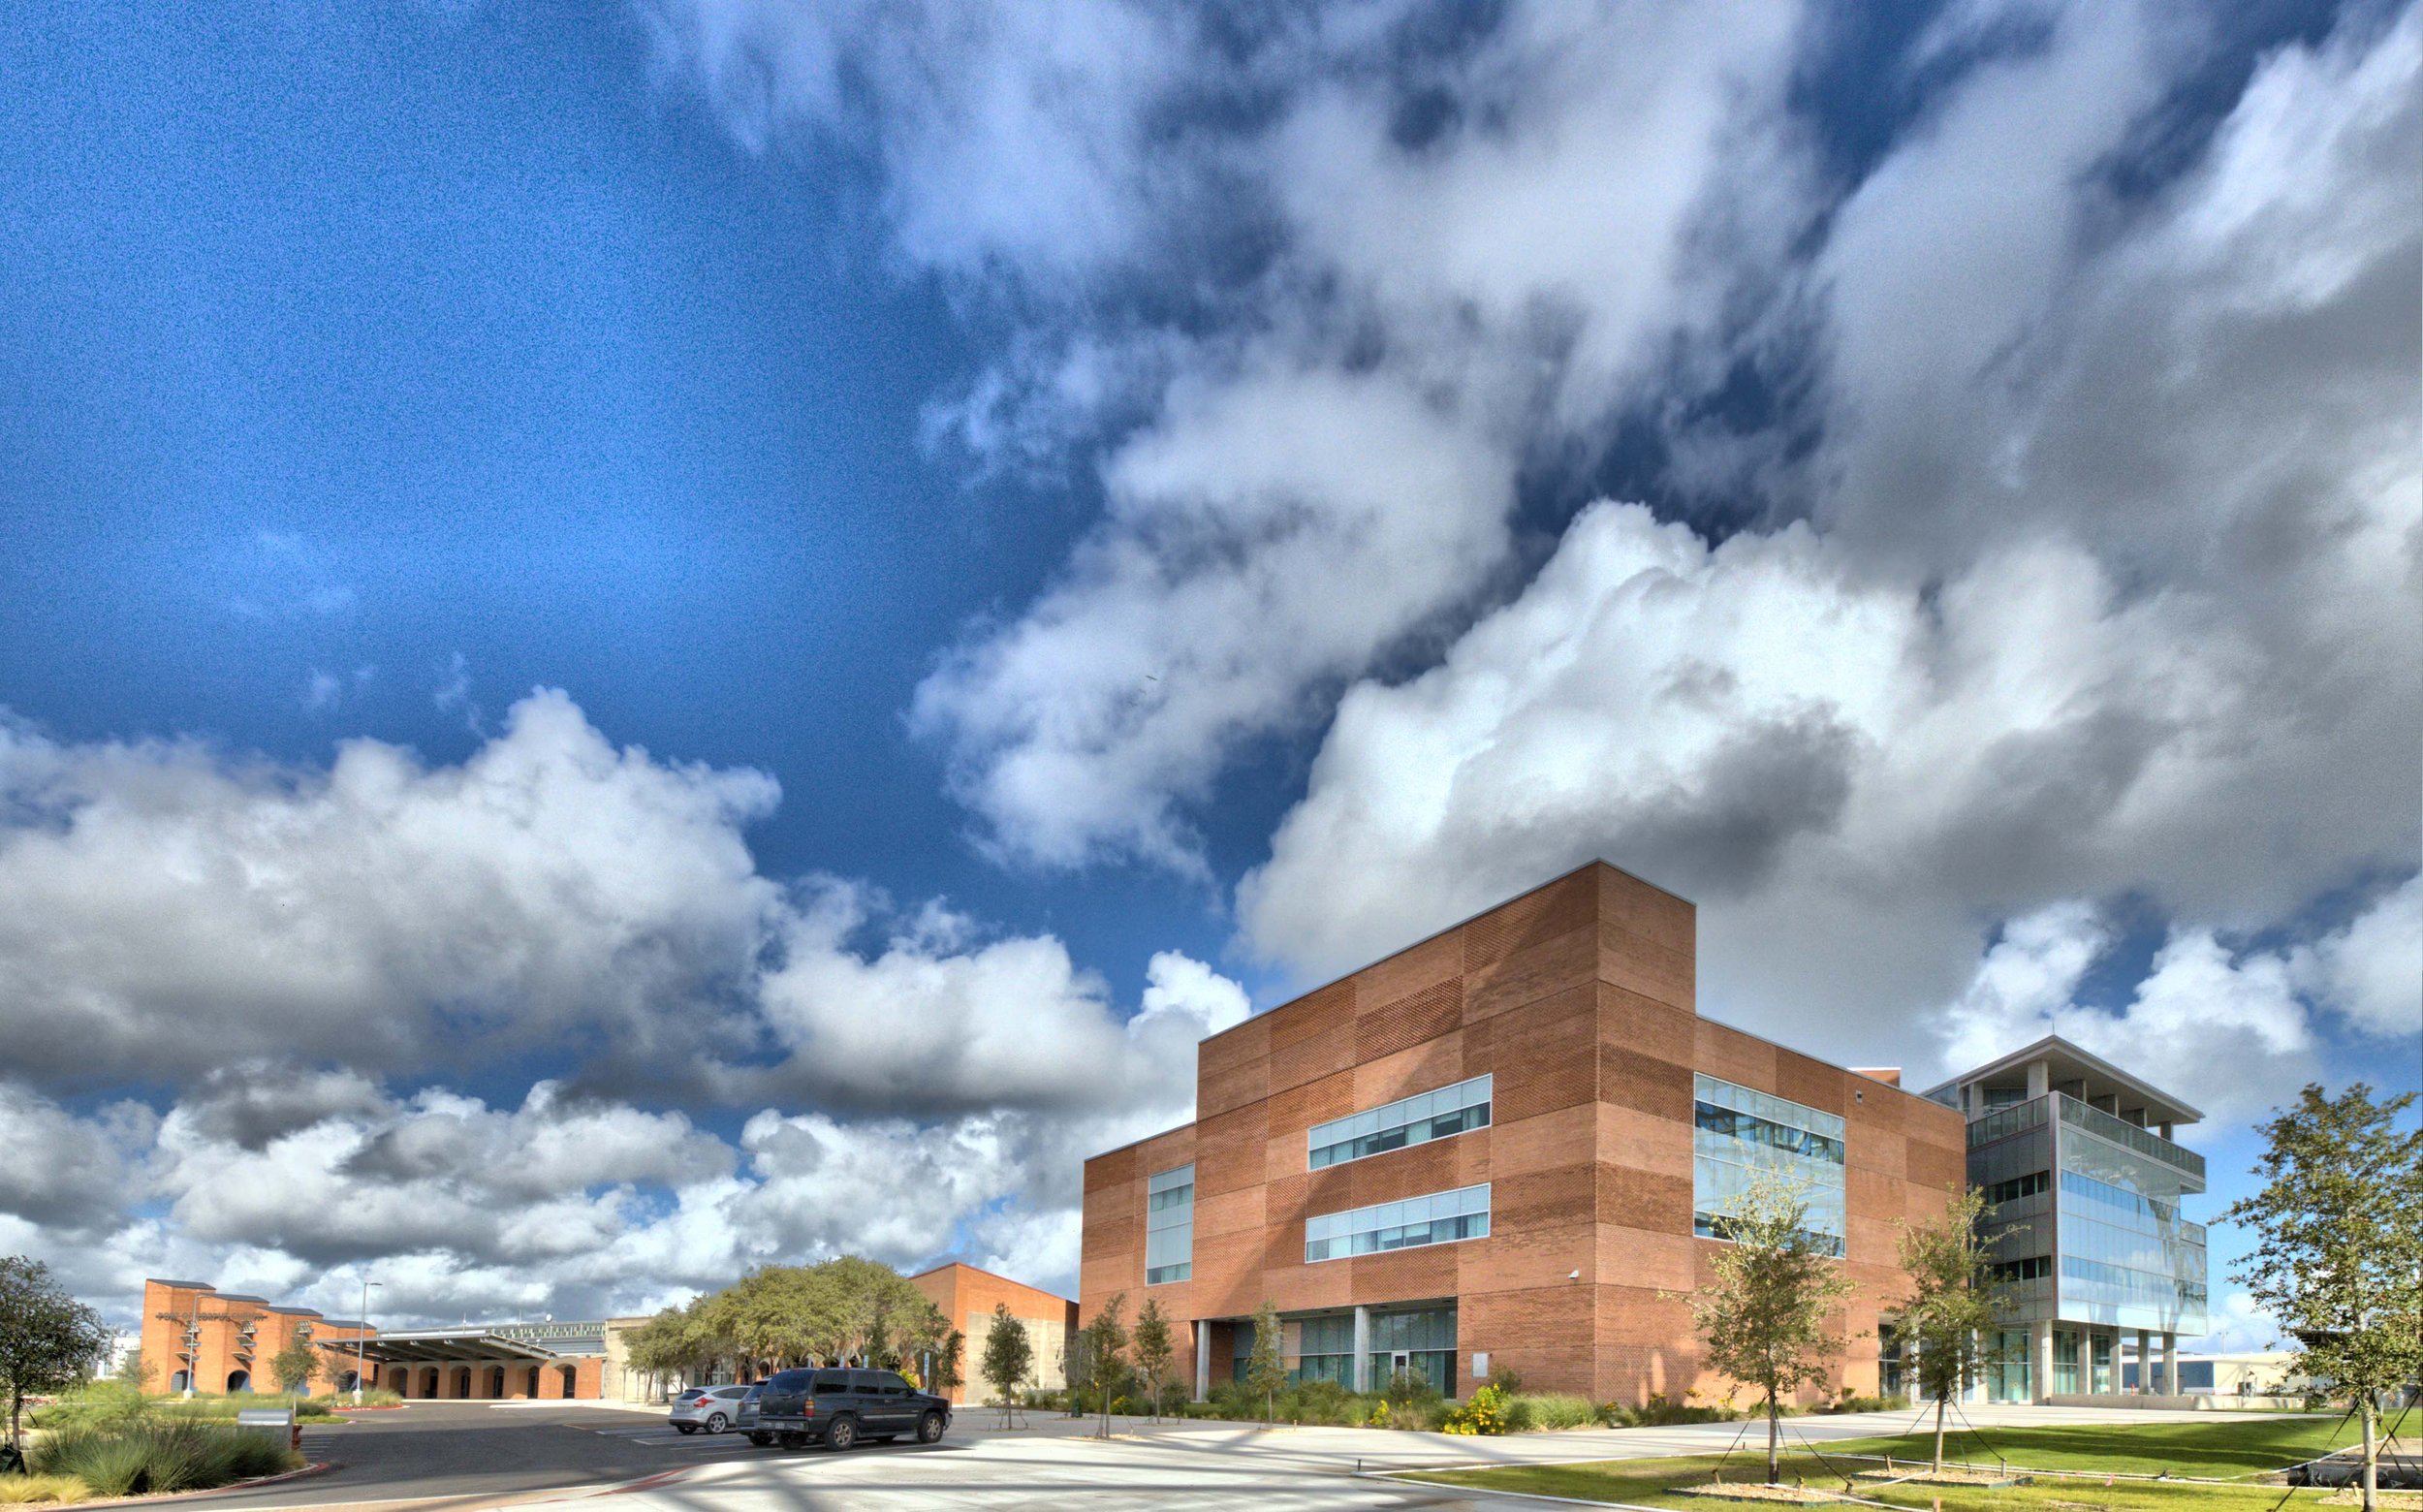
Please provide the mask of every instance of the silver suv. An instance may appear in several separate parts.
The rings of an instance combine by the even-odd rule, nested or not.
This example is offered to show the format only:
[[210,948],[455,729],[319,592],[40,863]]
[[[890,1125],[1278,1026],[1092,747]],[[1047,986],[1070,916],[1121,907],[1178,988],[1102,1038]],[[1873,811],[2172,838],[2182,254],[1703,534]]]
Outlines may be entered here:
[[682,1433],[689,1434],[703,1430],[710,1433],[721,1433],[731,1428],[738,1416],[739,1403],[750,1389],[746,1386],[736,1384],[686,1390],[677,1397],[669,1412],[669,1422]]

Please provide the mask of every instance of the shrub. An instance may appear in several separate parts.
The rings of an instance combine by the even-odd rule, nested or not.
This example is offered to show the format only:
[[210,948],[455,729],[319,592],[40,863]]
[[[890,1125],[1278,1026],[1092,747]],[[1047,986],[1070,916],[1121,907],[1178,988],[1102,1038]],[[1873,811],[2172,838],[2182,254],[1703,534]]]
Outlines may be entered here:
[[1277,1398],[1277,1415],[1282,1421],[1328,1426],[1351,1425],[1361,1414],[1361,1401],[1345,1387],[1331,1379],[1313,1378],[1288,1388]]
[[1552,1392],[1515,1395],[1509,1402],[1510,1428],[1514,1431],[1538,1430],[1558,1431],[1600,1426],[1602,1419],[1598,1409],[1585,1397]]
[[1508,1431],[1506,1392],[1495,1385],[1484,1385],[1463,1403],[1447,1414],[1440,1426],[1446,1433],[1468,1435],[1497,1435]]
[[301,1460],[276,1435],[184,1417],[149,1417],[117,1427],[73,1427],[47,1433],[29,1455],[29,1468],[39,1475],[73,1475],[98,1496],[118,1496],[205,1489],[300,1466]]
[[32,1503],[77,1502],[89,1499],[93,1494],[83,1482],[72,1476],[39,1476],[7,1474],[0,1476],[0,1506]]
[[1908,1410],[1912,1404],[1910,1399],[1903,1395],[1858,1396],[1846,1391],[1817,1410],[1836,1413],[1881,1412]]
[[1611,1403],[1604,1409],[1607,1420],[1616,1427],[1664,1427],[1699,1423],[1738,1421],[1744,1414],[1728,1403],[1702,1403],[1691,1400],[1697,1393],[1686,1393],[1683,1399],[1653,1393],[1639,1406]]

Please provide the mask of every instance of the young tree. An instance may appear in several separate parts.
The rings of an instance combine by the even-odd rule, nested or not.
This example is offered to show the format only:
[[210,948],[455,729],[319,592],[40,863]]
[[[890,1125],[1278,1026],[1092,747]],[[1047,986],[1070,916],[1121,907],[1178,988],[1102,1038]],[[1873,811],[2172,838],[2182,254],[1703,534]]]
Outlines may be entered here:
[[934,1352],[933,1379],[928,1384],[928,1389],[946,1398],[952,1398],[963,1384],[963,1359],[966,1340],[963,1331],[952,1329]]
[[2305,1087],[2296,1105],[2257,1127],[2269,1144],[2253,1172],[2266,1184],[2229,1207],[2222,1219],[2250,1227],[2257,1242],[2232,1276],[2294,1339],[2290,1368],[2350,1395],[2362,1423],[2362,1504],[2369,1511],[2376,1506],[2378,1397],[2413,1380],[2423,1362],[2423,1131],[2399,1129],[2397,1120],[2415,1101],[2409,1092],[2376,1101],[2370,1087],[2359,1082],[2334,1100],[2317,1084]]
[[1024,1325],[1011,1316],[1005,1304],[997,1304],[988,1331],[980,1368],[984,1380],[994,1389],[997,1401],[1004,1406],[1007,1426],[1016,1427],[1017,1391],[1030,1371],[1033,1361],[1033,1343]]
[[28,1395],[61,1389],[76,1382],[109,1345],[110,1336],[95,1310],[78,1302],[51,1279],[47,1265],[24,1256],[0,1257],[0,1388],[10,1399],[10,1445],[21,1453],[21,1415],[23,1401]]
[[1899,1305],[1898,1333],[1904,1343],[1905,1368],[1935,1404],[1934,1464],[1938,1473],[1943,1467],[1947,1402],[1975,1383],[1983,1370],[1983,1340],[1994,1328],[2000,1290],[1992,1279],[1990,1250],[1997,1240],[1980,1238],[1980,1225],[1987,1208],[1982,1191],[1971,1187],[1950,1203],[1940,1216],[1923,1225],[1902,1224],[1897,1240],[1898,1260],[1909,1278],[1910,1292]]
[[1174,1353],[1170,1325],[1156,1299],[1148,1299],[1139,1312],[1133,1331],[1132,1352],[1135,1366],[1144,1378],[1150,1398],[1152,1418],[1157,1424],[1159,1392],[1162,1378],[1170,1369]]
[[1110,1436],[1110,1402],[1126,1370],[1124,1354],[1129,1341],[1129,1331],[1124,1322],[1125,1295],[1123,1291],[1114,1294],[1081,1332],[1086,1378],[1098,1396],[1100,1414],[1098,1436]]
[[1258,1308],[1252,1320],[1253,1338],[1247,1363],[1245,1383],[1249,1390],[1262,1391],[1266,1398],[1266,1428],[1274,1423],[1275,1392],[1286,1384],[1286,1370],[1281,1350],[1281,1323],[1274,1303],[1267,1298]]
[[268,1363],[270,1373],[280,1392],[294,1396],[306,1389],[310,1380],[319,1370],[320,1362],[318,1353],[306,1335],[299,1335],[289,1345],[272,1356]]
[[139,1347],[127,1352],[110,1373],[112,1378],[118,1384],[132,1388],[139,1393],[147,1391],[155,1371]]
[[1853,1288],[1840,1265],[1808,1229],[1804,1188],[1778,1174],[1758,1172],[1725,1213],[1723,1239],[1711,1258],[1715,1280],[1691,1299],[1691,1314],[1712,1370],[1757,1390],[1764,1399],[1768,1423],[1768,1482],[1779,1480],[1779,1401],[1802,1386],[1823,1381],[1843,1341],[1825,1325]]

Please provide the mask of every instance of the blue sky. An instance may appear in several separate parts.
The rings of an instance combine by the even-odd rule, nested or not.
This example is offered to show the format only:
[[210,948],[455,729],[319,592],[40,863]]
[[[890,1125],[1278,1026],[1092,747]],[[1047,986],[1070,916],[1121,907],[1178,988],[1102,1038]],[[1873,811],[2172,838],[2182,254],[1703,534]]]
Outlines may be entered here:
[[[1184,1116],[1189,1038],[1599,854],[1701,901],[1704,1010],[1826,1055],[1933,1074],[2058,1027],[2213,1108],[2216,1173],[2247,1165],[2246,1122],[2309,1076],[2417,1086],[2419,1040],[2417,590],[2415,11],[2382,4],[2250,6],[2211,18],[2130,5],[1741,6],[1717,28],[1617,9],[1396,3],[1193,12],[1099,5],[917,15],[741,0],[281,8],[37,4],[0,18],[0,962],[25,1055],[0,1081],[0,1120],[63,1174],[0,1183],[0,1245],[37,1250],[112,1307],[146,1268],[332,1300],[376,1260],[407,1311],[649,1306],[759,1260],[865,1244],[905,1264],[950,1252],[1072,1280],[1075,1155]],[[873,1150],[941,1175],[904,1211],[832,1176]],[[911,1025],[906,1046],[857,1047],[851,1014]]]

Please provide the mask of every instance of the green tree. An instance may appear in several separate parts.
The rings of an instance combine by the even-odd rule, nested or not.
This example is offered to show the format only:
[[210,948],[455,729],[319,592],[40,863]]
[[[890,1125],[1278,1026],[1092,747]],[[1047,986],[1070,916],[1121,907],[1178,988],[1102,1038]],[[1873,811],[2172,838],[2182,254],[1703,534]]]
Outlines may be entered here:
[[1266,1428],[1274,1423],[1275,1393],[1286,1384],[1286,1370],[1281,1350],[1281,1322],[1274,1303],[1266,1298],[1254,1314],[1252,1321],[1252,1340],[1247,1363],[1245,1384],[1249,1390],[1264,1393],[1266,1400]]
[[962,1331],[953,1328],[934,1352],[933,1379],[928,1383],[928,1389],[946,1398],[954,1397],[964,1382],[963,1365],[966,1337]]
[[1780,1402],[1803,1386],[1824,1381],[1844,1341],[1826,1325],[1853,1287],[1839,1264],[1809,1229],[1805,1186],[1774,1173],[1759,1172],[1724,1212],[1723,1239],[1711,1257],[1714,1279],[1691,1299],[1691,1314],[1712,1370],[1756,1390],[1764,1400],[1768,1424],[1768,1482],[1778,1482]]
[[111,1372],[112,1379],[117,1383],[141,1393],[148,1390],[156,1369],[143,1356],[142,1350],[138,1348],[127,1351]]
[[1170,1370],[1175,1352],[1170,1324],[1157,1300],[1149,1298],[1140,1310],[1133,1330],[1132,1352],[1136,1369],[1143,1377],[1151,1400],[1152,1418],[1157,1424],[1159,1396],[1162,1379]]
[[2409,1092],[2376,1101],[2371,1087],[2358,1082],[2334,1100],[2317,1084],[2303,1087],[2298,1103],[2257,1127],[2268,1143],[2252,1173],[2265,1182],[2258,1191],[2230,1205],[2222,1219],[2251,1228],[2256,1242],[2232,1276],[2294,1340],[2291,1368],[2350,1397],[2362,1423],[2362,1504],[2370,1512],[2377,1503],[2378,1399],[2413,1379],[2423,1365],[2423,1131],[2400,1129],[2399,1118],[2415,1101]]
[[0,1388],[10,1399],[10,1444],[21,1451],[21,1412],[25,1396],[61,1389],[79,1380],[109,1345],[110,1336],[95,1310],[78,1302],[51,1279],[46,1265],[23,1255],[0,1258]]
[[297,1395],[307,1389],[309,1382],[320,1370],[320,1357],[307,1333],[299,1332],[291,1342],[272,1356],[268,1363],[270,1374],[280,1392],[290,1395]]
[[988,1330],[980,1367],[983,1379],[993,1388],[996,1400],[1004,1408],[1008,1426],[1015,1427],[1019,1387],[1026,1380],[1033,1364],[1033,1342],[1024,1325],[1009,1313],[1006,1304],[997,1304]]
[[2001,1289],[1992,1280],[1991,1250],[2002,1236],[2023,1231],[2019,1226],[2006,1227],[1990,1239],[1981,1235],[1987,1210],[1982,1191],[1971,1187],[1950,1202],[1938,1217],[1924,1224],[1901,1224],[1896,1254],[1911,1289],[1899,1304],[1898,1334],[1904,1344],[1905,1371],[1935,1402],[1935,1468],[1942,1470],[1947,1402],[1978,1380],[1984,1366],[1983,1341],[1994,1329]]
[[1086,1380],[1098,1395],[1100,1414],[1098,1436],[1110,1436],[1110,1405],[1113,1393],[1117,1389],[1126,1369],[1124,1355],[1129,1339],[1129,1331],[1124,1321],[1125,1296],[1123,1290],[1107,1299],[1092,1320],[1081,1330]]

